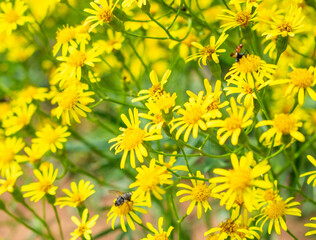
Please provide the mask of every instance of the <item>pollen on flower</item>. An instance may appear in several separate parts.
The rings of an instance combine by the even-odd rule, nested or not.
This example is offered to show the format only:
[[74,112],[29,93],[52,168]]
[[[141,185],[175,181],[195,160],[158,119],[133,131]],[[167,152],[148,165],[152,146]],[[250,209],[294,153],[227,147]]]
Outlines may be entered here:
[[280,217],[285,215],[286,208],[286,204],[282,199],[271,203],[265,210],[265,214],[268,218],[273,219],[278,219]]
[[195,105],[191,106],[190,110],[185,112],[184,119],[184,121],[188,124],[195,124],[200,120],[201,120],[203,113],[200,105]]
[[290,24],[286,22],[282,22],[278,27],[279,31],[282,32],[292,32],[292,28]]
[[82,51],[76,51],[72,53],[69,57],[68,61],[67,61],[69,65],[73,66],[74,67],[83,67],[85,64],[85,60],[86,62],[87,57],[86,53]]
[[58,29],[58,30],[56,38],[57,42],[63,43],[61,44],[67,43],[71,40],[75,38],[76,32],[75,28],[67,26],[62,29]]
[[118,215],[127,215],[131,210],[132,212],[133,206],[133,202],[131,201],[125,201],[123,204],[114,208],[114,212]]
[[135,149],[138,145],[143,143],[143,140],[146,134],[146,131],[142,129],[138,128],[127,128],[124,134],[121,145],[122,149],[127,150]]
[[272,189],[269,189],[265,191],[264,198],[266,201],[272,201],[276,199],[276,197],[277,197]]
[[225,121],[225,127],[229,130],[233,130],[241,128],[242,123],[242,119],[241,119],[237,116],[231,116],[233,117],[226,118]]
[[112,10],[109,8],[107,8],[105,9],[98,14],[98,17],[104,22],[109,23],[111,20],[113,15],[112,14]]
[[149,89],[149,95],[152,97],[159,96],[163,95],[164,91],[162,86],[160,82],[159,84],[154,85],[150,88]]
[[245,26],[249,25],[251,17],[251,14],[249,12],[245,11],[242,11],[237,14],[236,13],[235,19],[237,23],[241,26],[245,27]]
[[47,180],[44,180],[40,182],[41,186],[40,184],[40,191],[47,193],[50,189],[52,187],[52,183],[51,182]]
[[216,52],[216,49],[214,47],[210,47],[209,45],[205,47],[202,49],[202,50],[201,54],[207,56],[209,60],[210,59],[211,59],[212,54]]
[[314,78],[312,72],[302,68],[296,68],[290,73],[289,74],[290,80],[291,78],[291,83],[296,86],[302,88],[306,88],[311,87],[314,80]]
[[253,55],[246,55],[248,56],[243,56],[239,61],[238,63],[239,71],[245,73],[258,71],[258,70],[260,66],[261,60],[259,56]]
[[66,90],[62,92],[58,101],[58,104],[61,108],[66,109],[70,109],[74,108],[77,104],[79,99],[78,92],[76,89],[68,88]]
[[222,230],[222,232],[224,232],[228,234],[229,235],[231,235],[237,232],[237,225],[233,220],[229,219],[224,222],[220,224],[220,226]]
[[12,162],[14,159],[14,157],[15,155],[13,151],[9,150],[10,151],[0,153],[2,154],[2,158],[1,160],[4,164]]
[[5,21],[9,23],[14,23],[18,21],[19,17],[19,16],[16,12],[16,11],[12,9],[13,10],[11,10],[7,12],[6,13],[4,17]]
[[192,195],[193,199],[199,202],[207,201],[207,200],[210,196],[211,195],[211,191],[208,185],[204,184],[198,184],[194,187],[193,187],[191,195]]
[[233,190],[243,190],[250,186],[251,186],[251,179],[252,181],[250,169],[236,169],[234,170],[229,170],[230,172],[228,182],[231,186]]
[[276,115],[273,121],[274,127],[278,130],[276,131],[281,132],[284,134],[290,134],[290,132],[297,129],[296,124],[296,119],[294,115],[282,114],[284,113]]

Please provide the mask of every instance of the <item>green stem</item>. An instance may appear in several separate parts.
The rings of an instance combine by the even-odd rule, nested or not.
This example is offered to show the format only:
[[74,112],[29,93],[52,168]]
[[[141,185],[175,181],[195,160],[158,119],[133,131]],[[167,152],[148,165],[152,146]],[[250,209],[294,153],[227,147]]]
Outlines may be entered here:
[[127,40],[128,43],[131,47],[133,51],[141,63],[145,69],[148,75],[150,74],[150,72],[147,66],[139,54],[135,48],[134,44],[133,46],[131,39],[130,41],[130,38],[127,38],[128,42]]
[[287,228],[287,232],[291,237],[292,235],[293,239],[297,240],[297,239],[293,233],[288,229]]
[[253,91],[254,91],[260,105],[262,111],[264,115],[267,120],[270,120],[270,118],[268,114],[264,104],[261,97],[256,88],[255,86],[253,89]]
[[56,206],[55,206],[52,204],[53,209],[55,214],[59,229],[60,237],[61,235],[61,240],[64,240],[62,229],[60,219],[57,211]]
[[181,225],[183,221],[188,215],[186,214],[179,220],[178,221],[178,238],[179,240],[182,239],[181,236],[182,230],[181,229]]
[[187,157],[183,148],[181,144],[178,144],[179,147],[183,154],[187,168],[188,168],[190,174],[193,176],[193,173],[189,164]]
[[307,196],[306,193],[305,193],[301,190],[291,187],[280,184],[278,184],[279,187],[294,191],[301,194],[306,200],[314,204],[315,205],[316,205],[316,201],[315,201]]

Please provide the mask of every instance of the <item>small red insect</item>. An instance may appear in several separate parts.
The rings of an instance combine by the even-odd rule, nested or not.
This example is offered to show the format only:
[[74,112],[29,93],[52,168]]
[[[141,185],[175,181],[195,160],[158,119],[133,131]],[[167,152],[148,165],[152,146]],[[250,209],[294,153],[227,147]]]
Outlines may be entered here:
[[239,44],[235,51],[235,53],[232,53],[231,56],[236,58],[236,62],[240,62],[239,61],[245,54],[245,52],[241,53],[240,52],[243,47],[243,44]]

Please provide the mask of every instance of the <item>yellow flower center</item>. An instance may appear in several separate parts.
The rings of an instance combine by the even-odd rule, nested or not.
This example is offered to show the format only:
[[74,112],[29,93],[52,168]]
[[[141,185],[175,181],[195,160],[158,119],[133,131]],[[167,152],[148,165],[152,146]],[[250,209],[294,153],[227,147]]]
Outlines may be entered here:
[[51,187],[52,186],[51,182],[46,180],[42,180],[40,183],[40,191],[47,193]]
[[276,129],[277,131],[282,133],[285,134],[290,134],[291,131],[293,131],[297,130],[296,123],[296,118],[292,115],[282,113],[277,115],[276,115],[273,121],[273,125]]
[[133,202],[131,201],[124,201],[124,203],[123,204],[119,206],[115,206],[114,208],[114,212],[118,215],[127,215],[131,210],[132,212],[133,206]]
[[121,146],[124,150],[128,150],[135,149],[138,145],[143,143],[143,140],[145,136],[146,132],[146,131],[139,128],[134,128],[130,127],[132,128],[127,128],[123,135]]
[[75,36],[76,32],[74,28],[69,28],[68,26],[63,29],[58,31],[57,34],[56,38],[57,42],[62,43],[62,44],[67,43],[71,40],[75,38]]
[[242,12],[237,13],[235,17],[235,21],[241,26],[244,27],[248,25],[249,25],[251,16],[249,12],[245,11],[240,11]]
[[194,200],[197,200],[195,201],[199,202],[208,201],[206,200],[210,197],[211,191],[209,188],[209,186],[205,184],[197,184],[193,189],[191,194]]
[[207,107],[207,111],[216,110],[214,109],[219,109],[218,104],[219,106],[219,100],[218,99],[214,99]]
[[187,109],[183,117],[185,122],[188,124],[193,124],[191,125],[197,124],[199,120],[201,120],[203,114],[202,107],[200,105],[196,104]]
[[264,199],[267,201],[271,201],[275,200],[276,196],[274,193],[275,192],[271,189],[265,191]]
[[241,194],[237,194],[236,196],[235,203],[239,205],[240,206],[242,206],[244,203],[243,195]]
[[245,54],[239,61],[237,64],[240,72],[246,73],[250,72],[254,72],[258,71],[260,66],[261,60],[259,56],[253,55],[249,55],[245,56]]
[[254,92],[252,88],[251,88],[249,84],[245,83],[247,84],[243,84],[243,89],[246,94],[253,94]]
[[71,109],[75,107],[77,105],[79,98],[78,92],[74,89],[69,88],[62,92],[58,100],[58,104],[61,108],[66,109]]
[[280,200],[273,202],[265,208],[265,214],[268,218],[272,219],[276,219],[280,217],[285,215],[286,208],[286,204],[283,200]]
[[52,144],[56,143],[59,137],[58,133],[55,131],[53,130],[55,129],[51,129],[48,131],[46,131],[46,135],[44,136],[45,142],[46,143],[50,145],[51,144]]
[[87,58],[87,56],[85,52],[77,51],[76,51],[70,55],[68,60],[68,64],[74,67],[83,67],[85,64],[85,62]]
[[76,193],[72,195],[71,200],[74,204],[79,205],[83,202],[85,198],[84,197],[83,195],[79,193]]
[[286,22],[282,22],[278,27],[279,31],[282,32],[292,32],[292,28],[290,24]]
[[225,128],[229,131],[235,131],[233,130],[237,129],[241,128],[242,123],[242,119],[240,117],[236,116],[231,116],[233,117],[229,117],[225,119]]
[[251,169],[232,169],[228,171],[230,172],[230,173],[228,177],[228,183],[233,190],[239,190],[243,191],[244,190],[251,185],[252,178],[251,177]]
[[306,69],[300,68],[298,68],[289,73],[290,80],[291,78],[291,83],[296,86],[302,88],[307,88],[312,86],[314,81],[314,78],[312,73]]
[[29,120],[28,116],[27,114],[23,114],[19,116],[18,115],[17,122],[16,124],[18,125],[22,125],[24,126],[28,124]]
[[164,120],[161,114],[155,114],[153,120],[153,122],[156,124],[160,124],[158,123],[164,122]]
[[164,91],[160,83],[159,84],[153,85],[149,90],[149,95],[152,97],[159,96],[163,95]]
[[168,238],[166,233],[159,233],[161,234],[157,234],[154,236],[154,240],[169,240],[169,238]]
[[215,48],[211,47],[209,45],[205,47],[202,49],[202,50],[201,54],[206,56],[210,59],[212,59],[211,57],[214,52],[215,54],[216,49],[215,51]]
[[113,14],[112,16],[112,12],[110,8],[105,8],[107,9],[103,9],[99,12],[98,17],[98,18],[104,22],[109,23],[111,21]]
[[0,154],[2,155],[0,159],[2,163],[7,164],[13,161],[14,159],[15,154],[14,153],[12,150],[8,149],[6,150],[8,151],[4,151]]
[[228,235],[232,235],[232,234],[237,232],[237,226],[233,220],[229,219],[224,222],[220,224],[221,230],[221,232],[224,232],[228,234]]
[[86,225],[87,224],[83,224],[78,227],[78,231],[81,235],[85,235],[84,234],[88,229]]
[[19,15],[15,12],[17,11],[11,10],[7,12],[6,12],[4,17],[5,21],[9,23],[13,23],[17,22],[18,18],[19,20]]

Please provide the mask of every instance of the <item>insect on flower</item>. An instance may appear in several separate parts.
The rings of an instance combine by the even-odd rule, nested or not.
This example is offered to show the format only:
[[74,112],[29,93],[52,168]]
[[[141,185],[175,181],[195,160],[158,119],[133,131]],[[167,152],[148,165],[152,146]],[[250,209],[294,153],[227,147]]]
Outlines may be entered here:
[[231,57],[235,57],[236,58],[236,62],[240,62],[238,61],[245,55],[245,51],[242,53],[240,53],[241,49],[243,48],[243,44],[239,44],[235,51],[235,53],[231,53],[230,55]]
[[117,199],[116,197],[114,205],[116,206],[120,206],[123,205],[125,201],[131,201],[132,194],[131,192],[125,193],[119,191],[113,190],[108,191],[112,194],[117,195]]

